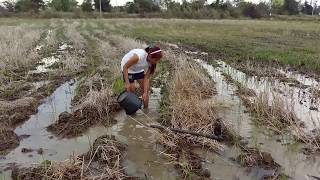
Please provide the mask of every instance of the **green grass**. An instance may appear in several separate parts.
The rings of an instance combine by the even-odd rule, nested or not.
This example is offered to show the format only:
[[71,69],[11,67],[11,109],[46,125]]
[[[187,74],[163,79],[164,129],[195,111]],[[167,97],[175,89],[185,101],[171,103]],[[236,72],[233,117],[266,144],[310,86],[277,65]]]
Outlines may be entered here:
[[[93,29],[103,29],[106,31],[110,31],[146,41],[147,43],[158,41],[167,41],[173,43],[180,43],[192,45],[214,53],[224,58],[224,60],[247,60],[249,59],[257,61],[276,61],[284,65],[290,65],[294,67],[302,67],[308,70],[320,71],[320,24],[316,21],[304,21],[292,20],[288,21],[274,20],[192,20],[167,19],[82,19],[81,22],[87,26],[82,29],[94,34]],[[30,19],[6,18],[0,18],[0,26],[27,24],[31,24],[35,27],[48,27],[50,21],[60,24],[62,20]],[[61,26],[57,30],[58,39],[65,39],[63,32],[65,28]],[[68,19],[66,23],[72,23],[73,19]],[[90,25],[96,25],[97,27],[90,27]]]
[[122,77],[120,77],[114,81],[112,85],[112,90],[114,94],[119,94],[125,90],[125,87]]
[[172,19],[168,20],[160,19],[113,19],[109,20],[103,20],[105,23],[105,27],[114,32],[123,34],[127,36],[144,40],[148,42],[157,41],[167,41],[173,43],[179,43],[188,44],[199,47],[222,56],[226,60],[243,60],[252,59],[260,61],[276,61],[284,65],[289,65],[297,67],[301,66],[311,70],[320,71],[320,25],[318,22],[304,21],[278,21],[256,20],[178,20]]

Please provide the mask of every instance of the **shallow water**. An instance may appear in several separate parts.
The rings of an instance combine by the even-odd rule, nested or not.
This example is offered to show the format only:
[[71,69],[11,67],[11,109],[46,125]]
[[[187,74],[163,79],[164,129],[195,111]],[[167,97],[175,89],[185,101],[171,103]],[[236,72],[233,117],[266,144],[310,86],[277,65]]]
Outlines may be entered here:
[[166,159],[161,154],[161,147],[157,146],[156,142],[157,138],[155,135],[155,130],[144,126],[146,124],[153,123],[158,116],[158,108],[161,95],[160,94],[160,88],[153,88],[153,93],[151,94],[149,107],[148,111],[144,110],[139,110],[135,115],[131,116],[127,116],[123,111],[117,114],[114,118],[119,122],[110,128],[109,128],[108,132],[115,136],[117,140],[124,143],[128,145],[127,151],[123,165],[126,171],[129,175],[139,177],[145,179],[176,179],[177,175],[172,165],[168,163]]
[[[275,136],[271,137],[265,134],[269,132],[265,129],[260,127],[256,127],[251,120],[250,114],[245,111],[246,110],[238,96],[235,95],[235,87],[229,84],[223,79],[222,72],[226,72],[226,67],[231,68],[231,67],[225,64],[216,68],[199,59],[195,60],[205,68],[216,83],[218,94],[215,98],[216,102],[226,107],[220,114],[223,118],[232,124],[237,133],[249,141],[249,146],[258,147],[261,151],[270,153],[276,162],[281,165],[284,173],[295,179],[309,179],[308,175],[319,176],[320,174],[320,157],[309,157],[300,152],[301,148],[300,144],[293,144],[287,145],[288,141],[290,144],[290,138],[285,136],[281,137],[277,137]],[[248,83],[256,85],[251,89],[265,89],[267,82],[263,81],[263,82]],[[249,176],[257,178],[263,174],[262,170],[255,169],[256,172],[252,172]],[[239,171],[237,170],[232,172],[234,176],[238,176]],[[243,75],[244,73],[239,72],[238,76]],[[237,169],[236,167],[232,166],[231,170]],[[212,169],[216,165],[212,164]],[[229,73],[231,69],[227,69]],[[224,171],[222,170],[218,172]]]
[[[304,122],[306,126],[306,131],[309,131],[315,128],[315,126],[320,127],[320,112],[316,109],[312,109],[312,107],[318,108],[320,104],[319,100],[312,97],[310,90],[311,87],[317,88],[317,84],[315,80],[311,78],[307,78],[303,75],[299,74],[301,82],[305,84],[311,85],[305,89],[299,87],[291,86],[290,83],[281,82],[277,79],[263,78],[258,78],[254,76],[249,76],[244,73],[233,68],[224,62],[222,61],[218,61],[219,67],[220,70],[232,76],[231,77],[247,87],[254,90],[258,95],[262,93],[267,93],[269,98],[269,104],[275,99],[280,98],[285,104],[285,108],[294,112],[300,120]],[[305,79],[303,82],[301,79]]]

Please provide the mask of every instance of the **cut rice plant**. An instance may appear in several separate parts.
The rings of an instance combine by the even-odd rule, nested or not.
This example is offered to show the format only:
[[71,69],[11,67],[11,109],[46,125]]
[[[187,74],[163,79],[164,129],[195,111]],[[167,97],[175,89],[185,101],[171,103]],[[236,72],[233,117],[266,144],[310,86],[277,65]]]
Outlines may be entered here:
[[27,74],[28,70],[32,69],[37,60],[38,60],[39,56],[36,52],[35,48],[36,44],[40,39],[41,35],[44,31],[41,29],[36,29],[31,27],[27,25],[19,26],[0,26],[0,42],[2,42],[0,45],[0,84],[4,85],[12,81],[23,80]]

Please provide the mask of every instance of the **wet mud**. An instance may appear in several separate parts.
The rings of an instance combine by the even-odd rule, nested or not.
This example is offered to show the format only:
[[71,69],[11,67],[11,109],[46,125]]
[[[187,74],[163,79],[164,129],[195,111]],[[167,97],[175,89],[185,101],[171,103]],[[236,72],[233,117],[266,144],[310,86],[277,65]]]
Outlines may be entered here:
[[0,130],[0,155],[7,154],[11,150],[15,148],[19,145],[19,138],[14,132],[14,131],[8,128],[4,128]]
[[109,126],[115,123],[115,121],[112,117],[112,115],[116,112],[120,110],[120,106],[116,103],[116,99],[114,98],[113,102],[108,106],[110,107],[105,108],[105,112],[98,112],[96,108],[87,108],[79,110],[75,110],[77,111],[71,113],[65,112],[61,113],[59,116],[58,120],[53,124],[47,127],[47,130],[60,137],[65,138],[70,138],[78,136],[82,134],[86,131],[87,131],[89,127],[99,124]]

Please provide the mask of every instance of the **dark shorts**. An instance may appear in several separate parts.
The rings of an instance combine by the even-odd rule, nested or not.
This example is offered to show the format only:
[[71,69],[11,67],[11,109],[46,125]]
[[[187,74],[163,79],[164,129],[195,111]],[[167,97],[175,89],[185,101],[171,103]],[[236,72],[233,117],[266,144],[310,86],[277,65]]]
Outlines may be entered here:
[[[144,70],[143,72],[137,73],[128,73],[129,83],[134,83],[135,79],[136,80],[144,79]],[[123,74],[123,78],[124,80],[124,76]]]

